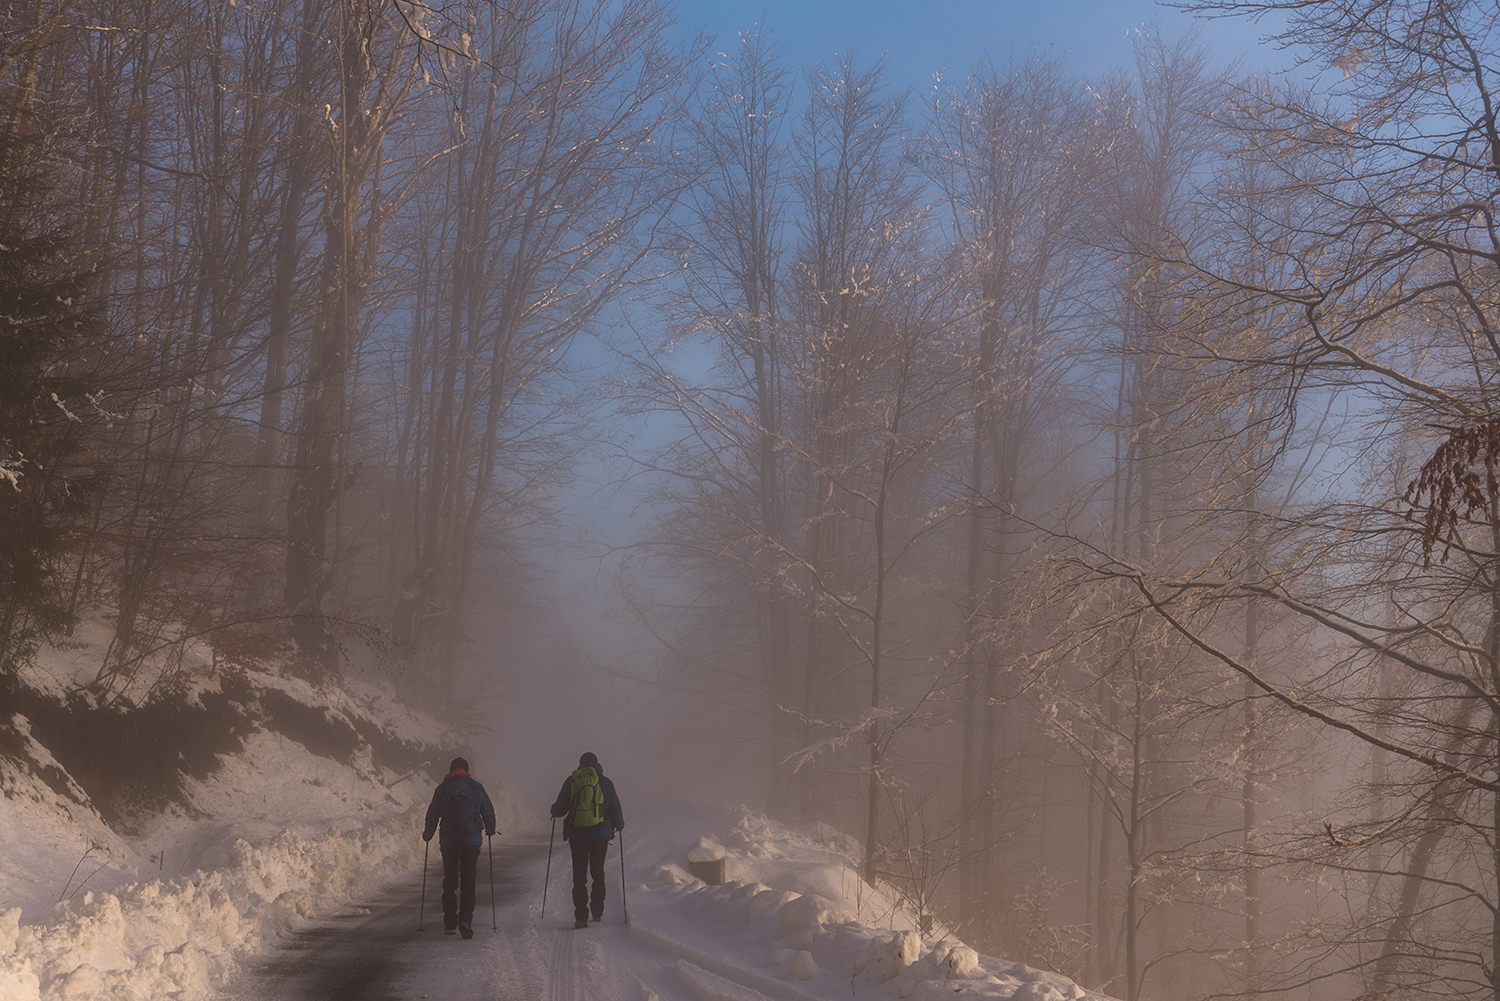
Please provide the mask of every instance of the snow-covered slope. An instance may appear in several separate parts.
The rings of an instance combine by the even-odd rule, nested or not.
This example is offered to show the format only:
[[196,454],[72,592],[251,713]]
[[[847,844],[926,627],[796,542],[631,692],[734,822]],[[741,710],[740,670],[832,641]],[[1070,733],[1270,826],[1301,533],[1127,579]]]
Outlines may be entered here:
[[[456,744],[437,721],[406,709],[380,688],[348,679],[320,686],[274,671],[219,671],[206,648],[174,663],[171,686],[140,678],[139,697],[104,699],[85,685],[96,672],[108,627],[94,621],[63,649],[50,650],[21,676],[22,686],[0,714],[0,999],[203,997],[243,959],[421,867],[420,815]],[[483,774],[504,825],[519,826],[532,820],[513,787]]]

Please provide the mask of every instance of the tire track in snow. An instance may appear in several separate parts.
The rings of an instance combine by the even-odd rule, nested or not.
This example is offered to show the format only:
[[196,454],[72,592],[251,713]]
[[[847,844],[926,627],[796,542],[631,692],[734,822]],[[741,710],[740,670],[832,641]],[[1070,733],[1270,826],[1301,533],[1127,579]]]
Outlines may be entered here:
[[549,1001],[578,1001],[576,990],[576,981],[574,967],[574,942],[581,930],[565,929],[557,932],[552,958],[550,982]]
[[498,936],[486,951],[487,982],[495,986],[495,1001],[543,1001],[548,997],[549,967],[548,950],[529,915],[510,911],[501,923]]

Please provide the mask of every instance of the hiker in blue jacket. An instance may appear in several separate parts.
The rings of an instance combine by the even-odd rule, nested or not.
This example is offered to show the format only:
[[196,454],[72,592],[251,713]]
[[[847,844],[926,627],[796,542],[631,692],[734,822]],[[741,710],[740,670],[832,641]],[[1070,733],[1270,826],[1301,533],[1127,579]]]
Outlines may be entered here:
[[466,759],[457,756],[450,764],[450,770],[436,789],[426,814],[423,839],[430,842],[441,821],[439,841],[444,870],[442,902],[445,934],[460,933],[465,940],[473,937],[472,920],[475,903],[476,872],[484,837],[496,834],[496,818],[493,805],[482,785],[470,776]]
[[[570,845],[573,863],[573,900],[575,908],[575,928],[586,928],[591,914],[594,921],[602,920],[605,897],[605,860],[608,846],[616,831],[624,830],[623,814],[614,785],[604,774],[595,754],[587,751],[579,758],[579,766],[564,782],[558,797],[551,809],[551,816],[564,818],[564,837]],[[587,879],[592,878],[592,893],[588,890]]]

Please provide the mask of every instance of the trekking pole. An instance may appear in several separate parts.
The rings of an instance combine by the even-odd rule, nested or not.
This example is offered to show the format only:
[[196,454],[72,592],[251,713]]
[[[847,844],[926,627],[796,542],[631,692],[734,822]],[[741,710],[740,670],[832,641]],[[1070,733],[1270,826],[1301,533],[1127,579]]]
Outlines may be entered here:
[[489,861],[492,907],[492,931],[497,930],[498,926],[496,914],[496,908],[494,884],[493,855],[493,835],[488,838],[489,850]]
[[545,918],[545,908],[548,884],[550,880],[550,865],[555,837],[556,823],[555,816],[552,820],[552,832],[549,838],[549,848],[547,861],[546,874],[544,878],[544,894],[542,903],[541,918]]
[[425,885],[426,881],[430,848],[430,840],[424,842],[424,857],[422,887],[421,903],[419,905],[419,924],[417,929],[420,934],[423,930],[423,915],[425,908]]
[[624,855],[623,830],[618,832],[620,837],[620,856],[621,878],[622,883],[621,892],[622,907],[625,925],[629,925],[628,905],[626,899],[626,884]]

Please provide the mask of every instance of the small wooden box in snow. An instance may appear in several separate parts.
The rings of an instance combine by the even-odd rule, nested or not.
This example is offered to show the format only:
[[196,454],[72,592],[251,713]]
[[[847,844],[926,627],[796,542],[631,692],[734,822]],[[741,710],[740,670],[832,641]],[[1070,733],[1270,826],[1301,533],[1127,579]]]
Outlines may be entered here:
[[709,885],[722,885],[725,880],[725,863],[723,857],[715,860],[689,862],[689,874]]
[[725,848],[701,836],[688,853],[688,868],[690,875],[709,885],[722,885],[725,880]]

